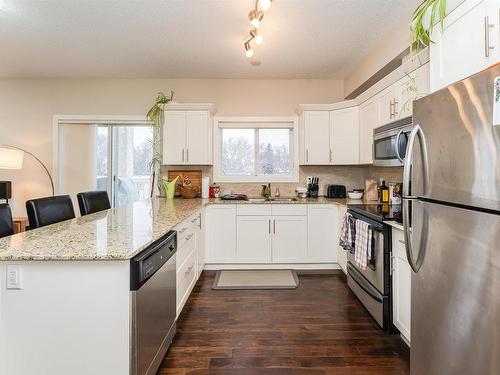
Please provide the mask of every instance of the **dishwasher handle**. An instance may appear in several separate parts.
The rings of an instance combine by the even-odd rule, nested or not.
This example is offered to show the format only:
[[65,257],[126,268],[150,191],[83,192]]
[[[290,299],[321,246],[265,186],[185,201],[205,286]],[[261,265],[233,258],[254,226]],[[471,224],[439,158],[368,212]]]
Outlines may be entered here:
[[130,260],[130,290],[133,291],[138,290],[150,278],[175,254],[177,246],[177,237],[175,231],[170,231],[154,242]]

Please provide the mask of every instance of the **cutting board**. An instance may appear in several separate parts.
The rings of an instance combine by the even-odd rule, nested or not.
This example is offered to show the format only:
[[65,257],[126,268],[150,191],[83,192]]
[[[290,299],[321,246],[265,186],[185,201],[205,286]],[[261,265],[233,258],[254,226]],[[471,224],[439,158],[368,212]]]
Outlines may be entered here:
[[168,181],[172,181],[175,177],[180,176],[180,179],[178,180],[176,185],[175,196],[181,196],[181,187],[185,177],[188,176],[190,179],[193,187],[198,187],[198,191],[201,193],[202,174],[202,170],[191,170],[187,171],[179,170],[168,171],[168,176],[167,174]]

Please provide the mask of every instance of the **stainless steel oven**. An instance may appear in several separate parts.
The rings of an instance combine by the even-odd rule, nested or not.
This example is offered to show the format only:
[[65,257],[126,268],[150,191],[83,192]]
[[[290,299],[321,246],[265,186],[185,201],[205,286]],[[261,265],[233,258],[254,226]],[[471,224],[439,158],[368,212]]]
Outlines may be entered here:
[[373,164],[376,166],[384,166],[392,167],[403,166],[406,150],[409,135],[412,129],[412,117],[408,117],[377,128],[373,130]]
[[361,220],[367,222],[370,226],[372,230],[372,259],[364,270],[357,266],[354,260],[354,253],[348,251],[347,279],[348,286],[358,298],[382,329],[390,329],[391,317],[390,305],[391,301],[390,250],[390,228],[381,221],[374,220],[350,209],[349,212],[356,220]]

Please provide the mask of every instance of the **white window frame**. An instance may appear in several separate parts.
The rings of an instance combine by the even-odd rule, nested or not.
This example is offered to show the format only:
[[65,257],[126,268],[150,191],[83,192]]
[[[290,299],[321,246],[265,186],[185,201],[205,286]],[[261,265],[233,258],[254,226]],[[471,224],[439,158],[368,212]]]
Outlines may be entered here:
[[[214,157],[213,176],[215,182],[238,183],[250,182],[251,183],[264,183],[273,182],[277,183],[284,182],[299,182],[299,135],[298,118],[294,116],[249,117],[247,116],[216,116],[214,119]],[[266,129],[283,128],[285,125],[292,130],[292,134],[290,146],[290,151],[292,159],[291,174],[286,176],[275,175],[233,176],[222,175],[221,170],[221,149],[222,145],[221,140],[222,130],[224,127],[224,123],[233,123],[252,124],[251,128],[259,128]]]

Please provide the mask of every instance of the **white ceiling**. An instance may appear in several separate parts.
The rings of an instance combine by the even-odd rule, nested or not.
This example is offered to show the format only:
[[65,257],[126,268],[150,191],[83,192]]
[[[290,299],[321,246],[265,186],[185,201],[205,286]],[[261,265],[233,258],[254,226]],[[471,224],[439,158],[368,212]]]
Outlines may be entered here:
[[87,77],[188,78],[343,78],[366,53],[373,46],[400,22],[408,17],[421,0],[274,0],[270,11],[265,15],[262,29],[264,43],[256,48],[254,59],[262,62],[259,66],[251,65],[244,54],[242,42],[249,30],[248,12],[253,6],[254,0],[0,0],[0,77]]

